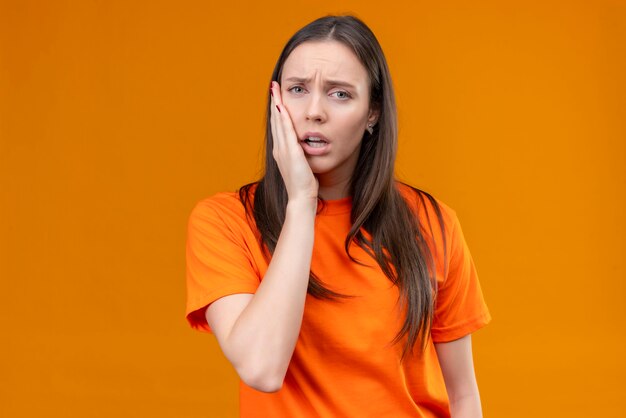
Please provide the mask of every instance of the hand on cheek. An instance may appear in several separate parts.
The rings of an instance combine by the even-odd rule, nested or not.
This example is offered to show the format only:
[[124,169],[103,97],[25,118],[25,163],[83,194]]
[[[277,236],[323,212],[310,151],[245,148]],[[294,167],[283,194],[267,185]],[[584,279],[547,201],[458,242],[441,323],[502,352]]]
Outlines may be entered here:
[[318,189],[318,182],[312,172],[299,142],[288,111],[282,102],[280,86],[277,82],[272,82],[270,88],[271,97],[270,118],[273,141],[273,156],[277,164],[286,187],[289,199],[301,199],[317,201]]

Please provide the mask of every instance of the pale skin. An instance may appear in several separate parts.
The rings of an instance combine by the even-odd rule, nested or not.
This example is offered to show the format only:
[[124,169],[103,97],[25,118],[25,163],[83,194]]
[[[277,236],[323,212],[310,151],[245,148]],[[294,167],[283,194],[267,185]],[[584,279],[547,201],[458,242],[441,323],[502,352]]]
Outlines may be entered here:
[[[273,154],[285,183],[289,199],[284,223],[269,267],[255,294],[236,294],[223,297],[210,304],[206,310],[206,317],[225,355],[247,385],[264,392],[275,392],[281,388],[297,341],[302,321],[309,277],[314,238],[314,227],[318,195],[328,200],[347,197],[350,178],[356,164],[361,139],[368,124],[376,124],[379,114],[369,104],[369,83],[366,69],[350,49],[336,41],[302,43],[292,52],[283,66],[282,83],[273,82],[271,86],[271,128],[274,140]],[[474,418],[482,416],[480,400],[472,360],[471,339],[469,335],[454,341],[435,344],[450,401],[451,413],[454,418]],[[328,142],[322,147],[314,151],[302,141],[305,133],[319,132]]]

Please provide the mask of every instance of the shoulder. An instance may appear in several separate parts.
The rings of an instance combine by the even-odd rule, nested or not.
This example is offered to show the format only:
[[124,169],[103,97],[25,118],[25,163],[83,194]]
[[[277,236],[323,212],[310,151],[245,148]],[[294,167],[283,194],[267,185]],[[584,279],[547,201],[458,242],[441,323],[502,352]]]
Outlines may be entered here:
[[429,193],[405,183],[397,181],[396,186],[399,192],[411,209],[417,216],[420,222],[427,222],[433,219],[438,219],[444,223],[451,230],[453,226],[457,221],[457,216],[456,211],[440,199]]
[[237,192],[221,192],[209,197],[204,198],[197,202],[191,213],[190,218],[195,219],[195,218],[200,219],[210,216],[217,216],[230,218],[233,217],[238,218],[245,214],[244,207]]
[[246,214],[245,207],[253,204],[254,196],[258,183],[253,183],[242,186],[239,190],[228,192],[219,192],[211,196],[204,198],[197,202],[191,213],[191,217],[200,217],[211,214],[214,215],[220,215],[226,217],[245,218]]
[[419,229],[425,238],[438,261],[437,268],[440,285],[447,281],[450,271],[454,270],[455,272],[469,260],[470,254],[464,239],[459,220],[456,211],[443,201],[424,191],[403,183],[398,183],[398,189],[407,202],[411,209],[416,215],[419,225]]
[[[245,205],[246,204],[251,205],[253,200],[255,184],[243,186],[240,190],[231,192],[220,192],[208,197],[202,199],[196,203],[189,216],[189,229],[199,228],[203,230],[209,228],[216,228],[241,231],[250,229],[250,222],[254,223],[246,212]],[[246,203],[242,202],[242,196],[246,196],[250,197]]]

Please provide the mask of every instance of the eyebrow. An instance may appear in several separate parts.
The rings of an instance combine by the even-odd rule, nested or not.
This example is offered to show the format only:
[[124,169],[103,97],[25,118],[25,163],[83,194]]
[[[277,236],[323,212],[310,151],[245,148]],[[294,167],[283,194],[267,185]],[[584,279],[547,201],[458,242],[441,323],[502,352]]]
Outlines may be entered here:
[[[336,86],[340,86],[355,89],[357,88],[352,84],[348,82],[340,80],[326,80],[326,84],[329,85]],[[285,80],[285,81],[289,81],[303,83],[309,83],[311,80],[311,78],[294,77],[290,77]]]

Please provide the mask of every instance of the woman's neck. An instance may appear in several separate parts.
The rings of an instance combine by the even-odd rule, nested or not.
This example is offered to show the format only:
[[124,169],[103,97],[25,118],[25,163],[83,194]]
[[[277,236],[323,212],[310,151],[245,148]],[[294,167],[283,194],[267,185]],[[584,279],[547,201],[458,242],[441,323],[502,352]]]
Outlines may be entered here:
[[350,182],[351,178],[347,177],[342,179],[332,178],[332,176],[326,175],[318,175],[319,186],[318,193],[321,198],[325,200],[337,200],[349,196],[350,192]]

